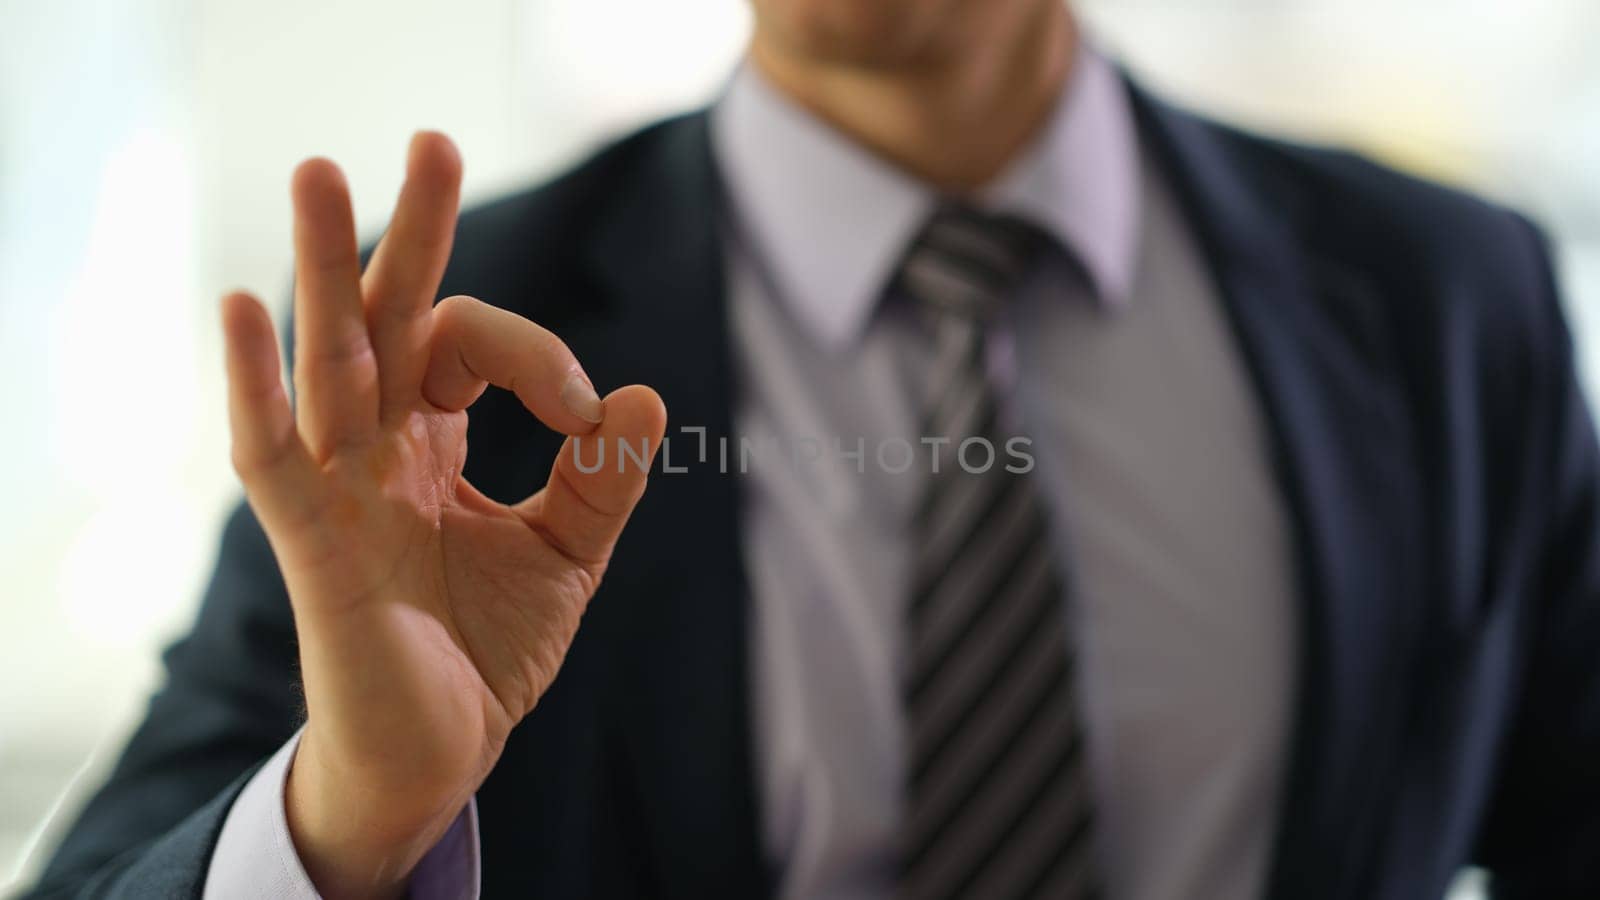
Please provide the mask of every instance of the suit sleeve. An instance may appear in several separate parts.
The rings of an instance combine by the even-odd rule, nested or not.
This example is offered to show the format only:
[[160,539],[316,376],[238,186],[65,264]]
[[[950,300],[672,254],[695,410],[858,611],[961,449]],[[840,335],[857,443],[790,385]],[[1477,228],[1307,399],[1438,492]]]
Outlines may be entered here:
[[233,512],[224,531],[219,558],[192,631],[165,653],[165,681],[108,779],[81,812],[28,896],[98,898],[199,898],[216,841],[233,802],[255,771],[293,736],[303,717],[292,619],[285,590],[266,539],[250,511],[242,505]]
[[[297,734],[252,776],[232,803],[210,859],[201,900],[316,900],[319,896],[294,846],[285,811],[284,789],[301,736]],[[474,900],[478,897],[480,860],[475,800],[468,804],[438,842],[418,863],[410,878],[409,900]]]
[[1535,232],[1533,240],[1543,281],[1540,312],[1549,344],[1534,368],[1542,373],[1540,394],[1528,399],[1544,412],[1536,438],[1545,448],[1534,504],[1544,510],[1543,533],[1533,551],[1533,583],[1527,597],[1536,605],[1528,612],[1522,682],[1516,720],[1503,749],[1501,774],[1480,847],[1480,861],[1490,870],[1493,895],[1498,898],[1600,898],[1600,452],[1569,334],[1560,310],[1543,240]]

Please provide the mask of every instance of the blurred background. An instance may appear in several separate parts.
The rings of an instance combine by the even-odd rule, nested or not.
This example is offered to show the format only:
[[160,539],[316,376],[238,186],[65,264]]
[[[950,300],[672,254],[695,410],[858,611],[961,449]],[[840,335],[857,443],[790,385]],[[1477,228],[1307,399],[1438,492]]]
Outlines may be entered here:
[[[332,155],[350,174],[362,233],[375,236],[398,188],[407,136],[420,126],[448,130],[465,151],[468,199],[482,199],[542,177],[630,125],[713,98],[738,55],[749,19],[739,0],[0,0],[0,377],[6,405],[0,456],[0,889],[29,877],[60,821],[111,761],[159,676],[158,650],[191,619],[222,515],[238,494],[228,461],[215,300],[226,287],[243,286],[285,308],[290,267],[287,174],[300,157]],[[1557,238],[1560,271],[1594,396],[1600,396],[1600,53],[1600,4],[1588,0],[1088,0],[1077,5],[1100,43],[1168,97],[1248,126],[1357,147],[1398,166],[1473,189],[1531,212]]]

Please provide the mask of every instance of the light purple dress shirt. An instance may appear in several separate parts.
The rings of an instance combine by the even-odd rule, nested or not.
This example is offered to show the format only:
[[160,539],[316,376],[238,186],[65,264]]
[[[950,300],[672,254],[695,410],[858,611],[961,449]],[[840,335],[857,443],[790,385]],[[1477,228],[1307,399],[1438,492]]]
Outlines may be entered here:
[[[1110,898],[1146,900],[1258,896],[1275,827],[1294,666],[1294,594],[1284,510],[1270,473],[1260,414],[1201,256],[1160,173],[1143,159],[1125,88],[1102,56],[1082,53],[1047,125],[1013,167],[973,200],[1044,227],[1088,272],[1085,286],[1062,255],[1050,256],[1029,281],[991,344],[990,367],[1032,444],[1073,595],[1061,618],[1078,647],[1101,863]],[[913,443],[927,352],[918,331],[886,292],[898,259],[939,197],[796,107],[745,66],[712,111],[712,141],[729,193],[725,240],[739,395],[734,419],[741,438],[791,447],[816,442],[823,451],[805,465],[759,453],[744,478],[744,549],[752,579],[751,673],[763,837],[783,897],[886,898],[893,894],[895,836],[903,808],[903,718],[899,690],[910,505],[919,487],[917,468],[896,474],[846,454],[896,439]],[[315,897],[290,843],[281,798],[293,741],[254,777],[229,814],[211,866],[207,897]],[[426,900],[477,895],[477,821],[471,806],[414,876],[413,895]]]

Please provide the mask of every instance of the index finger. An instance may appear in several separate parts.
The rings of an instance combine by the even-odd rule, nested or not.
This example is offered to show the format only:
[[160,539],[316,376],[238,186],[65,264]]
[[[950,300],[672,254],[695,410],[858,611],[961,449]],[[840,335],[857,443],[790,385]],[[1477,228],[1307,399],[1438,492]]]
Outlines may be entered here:
[[603,418],[604,406],[574,355],[558,336],[523,317],[463,295],[447,298],[435,308],[428,369],[423,379],[422,396],[440,409],[455,411],[469,407],[489,384],[513,391],[535,417],[552,429],[570,435],[589,434]]

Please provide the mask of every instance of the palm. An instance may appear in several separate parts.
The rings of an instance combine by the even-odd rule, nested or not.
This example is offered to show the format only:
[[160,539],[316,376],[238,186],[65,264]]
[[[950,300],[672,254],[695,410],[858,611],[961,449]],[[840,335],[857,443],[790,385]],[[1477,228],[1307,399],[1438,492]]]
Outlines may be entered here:
[[365,641],[367,666],[391,674],[389,701],[399,714],[393,723],[376,729],[365,719],[346,739],[380,748],[400,734],[419,773],[399,773],[408,783],[419,774],[448,780],[492,757],[512,725],[521,718],[552,679],[592,584],[509,507],[461,489],[458,479],[465,453],[465,413],[423,410],[371,446],[322,468],[333,502],[345,514],[304,533],[318,538],[305,552],[306,567],[295,576],[297,591],[334,598],[329,610]]
[[344,182],[330,163],[309,162],[296,176],[297,407],[291,411],[280,383],[271,325],[258,303],[237,294],[225,308],[236,465],[278,558],[295,609],[309,719],[306,738],[335,770],[357,772],[369,791],[396,793],[414,805],[395,816],[422,819],[474,790],[497,758],[507,734],[553,681],[619,532],[644,485],[644,471],[582,472],[573,465],[571,440],[561,451],[546,489],[512,506],[489,500],[464,480],[467,408],[490,383],[511,388],[538,419],[569,435],[660,440],[665,410],[648,388],[623,388],[601,403],[562,342],[525,319],[465,297],[432,305],[453,229],[460,164],[443,138],[425,136],[413,145],[407,181],[393,224],[364,275],[359,269]]

